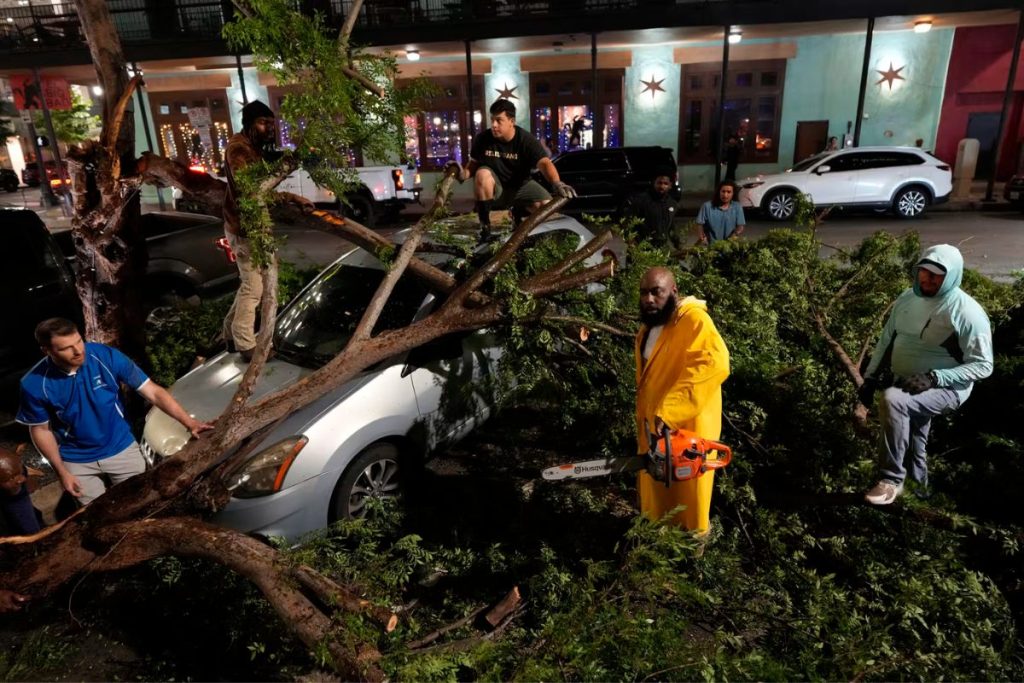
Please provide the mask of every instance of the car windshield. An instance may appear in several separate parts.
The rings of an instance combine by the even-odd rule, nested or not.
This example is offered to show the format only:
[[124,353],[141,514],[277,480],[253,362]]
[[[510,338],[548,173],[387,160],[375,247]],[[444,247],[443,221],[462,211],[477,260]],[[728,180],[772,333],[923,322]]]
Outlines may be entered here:
[[814,165],[818,163],[828,155],[828,153],[819,153],[802,161],[786,171],[789,172],[798,171],[803,171],[807,170]]
[[[384,274],[379,264],[363,262],[355,264],[338,263],[326,270],[285,310],[277,325],[274,344],[278,357],[303,366],[317,368],[327,363],[345,347]],[[412,275],[400,278],[374,329],[374,335],[388,329],[400,328],[410,323],[425,299],[428,291]]]

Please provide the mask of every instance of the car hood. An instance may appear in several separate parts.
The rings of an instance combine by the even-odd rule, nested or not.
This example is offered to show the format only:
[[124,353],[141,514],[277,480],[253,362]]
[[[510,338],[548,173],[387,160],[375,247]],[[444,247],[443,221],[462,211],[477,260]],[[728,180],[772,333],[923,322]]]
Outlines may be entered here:
[[[169,390],[190,415],[204,421],[214,420],[222,413],[234,394],[248,365],[236,354],[221,353],[178,380]],[[173,455],[186,444],[190,436],[183,426],[158,408],[153,408],[147,416],[143,436],[147,446],[163,457]],[[278,359],[273,359],[267,362],[255,387],[251,402],[290,385],[315,371]]]

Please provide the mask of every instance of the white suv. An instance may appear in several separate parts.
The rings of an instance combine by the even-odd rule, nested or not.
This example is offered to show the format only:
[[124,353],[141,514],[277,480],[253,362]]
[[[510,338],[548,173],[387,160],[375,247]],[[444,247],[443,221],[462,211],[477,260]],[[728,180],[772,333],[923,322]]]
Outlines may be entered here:
[[795,212],[797,192],[808,195],[816,207],[839,206],[891,210],[900,218],[913,218],[921,215],[928,205],[947,201],[952,188],[950,166],[928,153],[914,147],[860,147],[818,154],[802,161],[783,173],[754,176],[738,181],[740,202],[743,207],[760,209],[772,220],[789,220]]

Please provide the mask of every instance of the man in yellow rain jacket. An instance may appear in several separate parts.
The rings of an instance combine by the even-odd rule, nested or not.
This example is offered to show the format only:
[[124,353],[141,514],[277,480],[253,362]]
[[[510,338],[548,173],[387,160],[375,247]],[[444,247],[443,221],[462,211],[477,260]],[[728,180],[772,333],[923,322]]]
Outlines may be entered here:
[[[724,342],[707,312],[706,303],[691,296],[679,299],[674,276],[668,268],[656,267],[646,272],[640,284],[640,311],[643,324],[635,340],[637,391],[637,414],[638,452],[645,455],[649,449],[648,430],[659,433],[664,424],[673,430],[680,429],[690,430],[707,439],[716,440],[720,437],[722,405],[721,385],[729,373],[729,354]],[[676,524],[703,534],[709,530],[709,515],[714,473],[710,470],[700,477],[666,486],[642,470],[637,477],[641,513],[652,519],[659,519],[678,505],[687,507],[674,518]]]

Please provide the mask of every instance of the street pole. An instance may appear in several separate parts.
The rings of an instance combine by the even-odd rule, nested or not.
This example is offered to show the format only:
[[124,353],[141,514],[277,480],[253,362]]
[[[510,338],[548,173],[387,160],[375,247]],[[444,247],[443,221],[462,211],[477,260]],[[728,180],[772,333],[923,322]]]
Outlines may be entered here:
[[42,157],[42,149],[38,143],[38,135],[30,115],[30,120],[26,122],[36,158],[36,164],[40,180],[40,191],[41,195],[40,200],[41,206],[45,208],[56,206],[58,202],[48,181],[44,161]]
[[598,123],[601,118],[601,113],[598,109],[598,99],[597,95],[598,89],[597,60],[597,39],[596,32],[591,33],[591,94],[590,103],[592,127],[593,147],[596,148],[600,147],[597,135],[599,129]]
[[723,56],[720,80],[720,87],[719,108],[717,116],[717,140],[715,140],[715,187],[721,182],[722,172],[721,166],[724,152],[723,147],[725,137],[724,133],[725,103],[730,45],[729,41],[730,25],[725,25],[723,37]]
[[[40,96],[44,118],[50,140],[50,147],[56,164],[58,177],[61,181],[63,199],[59,202],[66,217],[71,215],[67,201],[70,189],[59,148],[59,143],[56,136],[45,94],[42,87],[38,68],[33,66],[33,74],[36,88]],[[39,181],[49,188],[50,184],[44,168]],[[50,195],[54,196],[51,188]]]
[[865,46],[863,59],[857,110],[855,121],[853,146],[857,148],[860,144],[860,137],[862,125],[865,102],[867,81],[873,39],[874,17],[870,17],[868,20]]
[[476,133],[475,122],[474,89],[472,63],[471,40],[464,40],[465,48],[467,77],[467,96],[469,111],[469,124],[470,142]]
[[236,64],[243,101],[243,105],[248,104],[245,82],[240,54],[236,54]]
[[[144,87],[144,82],[140,82],[136,88],[135,92],[139,108],[148,149],[151,153],[155,152],[153,143],[152,134],[150,130],[150,118],[147,112],[147,104],[142,92]],[[162,189],[156,186],[159,207],[160,211],[164,211],[166,207],[162,194]],[[136,75],[141,74],[137,63],[133,62],[131,67]]]
[[1021,42],[1024,37],[1024,11],[1020,11],[1010,66],[995,142],[995,153],[987,184],[985,202],[994,202],[993,195],[995,182],[1000,160],[1005,127],[1012,99],[1017,70],[1017,66],[1020,55]]

